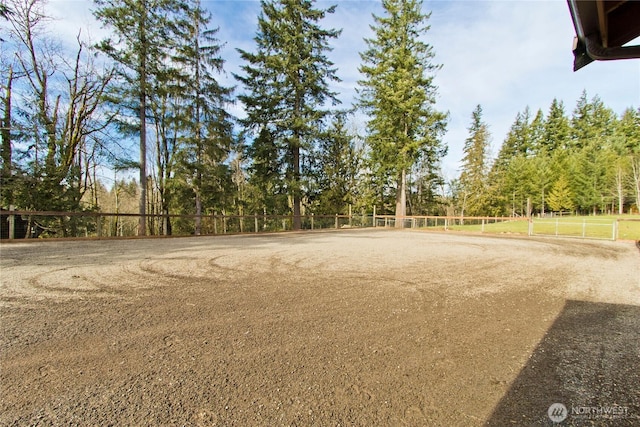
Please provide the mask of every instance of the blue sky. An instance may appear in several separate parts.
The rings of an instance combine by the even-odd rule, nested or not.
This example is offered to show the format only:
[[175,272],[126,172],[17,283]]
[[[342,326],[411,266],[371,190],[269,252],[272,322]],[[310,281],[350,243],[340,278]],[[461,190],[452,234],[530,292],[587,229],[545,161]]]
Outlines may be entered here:
[[[528,106],[534,114],[540,108],[546,113],[554,97],[563,101],[567,114],[571,113],[582,91],[586,90],[589,98],[597,95],[619,115],[628,107],[640,108],[640,60],[595,62],[574,73],[572,69],[572,44],[574,30],[566,0],[524,1],[441,0],[437,1],[424,1],[423,10],[433,12],[429,21],[431,28],[424,38],[435,50],[435,62],[444,65],[434,78],[439,91],[436,108],[450,113],[448,129],[443,141],[449,146],[449,154],[443,161],[443,170],[448,180],[456,176],[473,109],[480,103],[492,136],[492,152],[497,153],[516,114]],[[341,37],[333,41],[333,51],[328,55],[336,65],[341,82],[333,86],[346,108],[350,107],[354,99],[360,61],[359,53],[365,49],[363,38],[371,35],[372,14],[382,15],[380,1],[360,0],[339,0],[331,2],[317,1],[317,7],[324,8],[337,3],[337,10],[321,23],[326,28],[342,29]],[[253,51],[260,2],[252,0],[203,0],[203,5],[213,13],[212,25],[220,27],[219,38],[225,45],[221,55],[225,60],[226,75],[220,77],[227,85],[237,85],[231,74],[240,72],[241,61],[235,48]],[[82,0],[50,0],[50,8],[59,19],[54,23],[60,35],[73,40],[79,28],[95,41],[104,34],[89,12],[93,2]],[[232,113],[242,117],[242,105],[236,105]],[[364,128],[364,116],[356,119],[357,127]]]

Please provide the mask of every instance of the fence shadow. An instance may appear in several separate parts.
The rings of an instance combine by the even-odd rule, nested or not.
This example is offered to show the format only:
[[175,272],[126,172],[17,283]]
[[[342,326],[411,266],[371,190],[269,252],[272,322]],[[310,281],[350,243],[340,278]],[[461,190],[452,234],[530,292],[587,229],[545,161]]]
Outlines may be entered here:
[[[563,426],[610,425],[623,426],[640,425],[640,306],[609,304],[569,300],[507,392],[495,408],[485,425],[492,426]],[[562,403],[567,409],[562,415],[562,407],[555,406],[556,422],[565,417],[560,423],[553,422],[547,412],[553,403]]]

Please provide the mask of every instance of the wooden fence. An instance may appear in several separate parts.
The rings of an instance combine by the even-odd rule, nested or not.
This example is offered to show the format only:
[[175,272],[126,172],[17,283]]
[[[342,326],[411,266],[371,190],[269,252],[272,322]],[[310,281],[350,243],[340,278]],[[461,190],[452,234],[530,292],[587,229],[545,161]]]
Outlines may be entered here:
[[[566,219],[550,221],[523,217],[470,217],[448,216],[408,216],[401,219],[391,215],[360,214],[348,215],[310,215],[300,216],[301,230],[342,229],[372,227],[405,228],[482,233],[569,237],[619,239],[640,239],[636,230],[626,226],[633,223],[637,229],[638,220],[614,219],[607,222],[594,224],[590,221],[581,220],[577,226]],[[138,236],[139,214],[132,213],[31,211],[13,210],[0,210],[1,239],[46,238],[105,238]],[[145,218],[147,236],[180,236],[278,232],[294,230],[294,215],[224,215],[220,214],[202,215],[170,215],[148,214]],[[623,225],[621,233],[619,224]]]

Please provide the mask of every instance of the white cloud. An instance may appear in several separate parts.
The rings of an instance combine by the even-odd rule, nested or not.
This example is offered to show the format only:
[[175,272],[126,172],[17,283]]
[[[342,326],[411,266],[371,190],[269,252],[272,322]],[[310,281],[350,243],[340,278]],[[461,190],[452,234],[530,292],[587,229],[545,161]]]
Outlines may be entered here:
[[[494,151],[498,150],[516,114],[529,106],[534,114],[539,107],[546,113],[554,97],[564,102],[566,112],[570,114],[583,89],[591,96],[597,95],[619,115],[628,106],[640,107],[640,60],[635,60],[593,63],[573,73],[571,47],[574,31],[566,1],[424,1],[424,11],[433,10],[426,39],[435,49],[435,63],[444,64],[435,81],[439,88],[438,109],[450,112],[450,121],[445,139],[451,152],[444,162],[445,173],[451,177],[457,170],[472,111],[480,103],[493,137]],[[322,0],[316,4],[321,9],[337,3],[336,13],[328,15],[321,25],[325,28],[343,29],[340,38],[331,42],[334,49],[328,56],[335,63],[342,81],[334,86],[345,107],[350,107],[355,96],[360,60],[359,53],[366,47],[363,38],[371,35],[372,13],[382,14],[381,4],[377,1],[336,0],[328,1]],[[220,26],[218,37],[225,45],[222,54],[226,61],[223,84],[231,86],[238,85],[230,73],[239,73],[242,64],[236,48],[253,51],[260,1],[207,0],[202,2],[213,14],[212,26]],[[61,20],[55,23],[57,33],[73,41],[79,28],[85,28],[96,41],[106,34],[90,13],[93,3],[85,0],[50,0],[50,7]],[[241,106],[236,104],[233,113],[242,116]]]
[[66,45],[76,49],[76,37],[80,34],[81,40],[87,42],[96,43],[103,38],[107,37],[109,33],[95,18],[92,12],[95,7],[92,1],[82,0],[49,0],[47,8],[50,12],[53,19],[51,25],[55,32],[55,36],[59,38]]
[[636,61],[618,61],[610,63],[595,63],[575,73],[571,70],[573,59],[571,48],[574,30],[566,3],[561,1],[457,1],[428,3],[424,5],[434,9],[430,22],[432,27],[426,38],[436,49],[436,60],[444,65],[435,80],[440,88],[440,107],[451,111],[451,120],[445,140],[450,147],[450,153],[445,162],[445,169],[457,170],[472,111],[477,104],[482,104],[485,119],[493,135],[494,151],[498,150],[517,113],[529,106],[533,114],[540,108],[546,113],[554,97],[564,102],[567,113],[571,112],[583,89],[591,96],[598,94],[606,104],[619,113],[627,106],[640,104],[640,64]]

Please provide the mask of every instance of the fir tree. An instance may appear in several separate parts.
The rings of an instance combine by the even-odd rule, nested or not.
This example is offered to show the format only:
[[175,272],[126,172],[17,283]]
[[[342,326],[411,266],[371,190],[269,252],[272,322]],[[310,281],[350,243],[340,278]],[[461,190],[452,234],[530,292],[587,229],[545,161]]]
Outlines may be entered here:
[[223,44],[217,39],[218,28],[210,28],[211,14],[202,9],[201,0],[192,0],[185,5],[183,21],[179,28],[181,37],[177,46],[173,59],[179,68],[179,78],[178,82],[182,104],[180,111],[182,141],[180,153],[182,171],[193,193],[193,205],[196,216],[194,233],[198,235],[201,231],[201,218],[205,185],[217,182],[221,186],[229,170],[222,165],[229,155],[233,141],[233,119],[224,107],[231,102],[232,89],[223,86],[218,82],[217,75],[223,72],[224,61],[220,55]]
[[546,120],[544,124],[544,129],[542,141],[542,150],[549,154],[551,154],[557,151],[566,149],[569,136],[569,121],[565,114],[563,103],[554,98],[548,112]]
[[244,74],[235,76],[244,86],[246,92],[238,97],[244,104],[247,117],[242,122],[248,130],[270,135],[274,139],[256,138],[252,144],[268,142],[268,146],[255,148],[253,152],[263,152],[273,148],[279,151],[266,157],[276,158],[285,165],[287,192],[292,199],[294,223],[293,229],[301,228],[301,207],[303,195],[302,156],[311,152],[319,136],[322,122],[331,112],[325,107],[327,102],[338,103],[336,96],[329,88],[329,82],[338,80],[333,64],[325,54],[330,51],[329,40],[339,37],[340,31],[323,29],[317,24],[329,13],[334,13],[335,6],[323,10],[314,8],[311,0],[280,0],[276,1],[262,1],[262,11],[258,19],[258,32],[255,38],[257,49],[255,53],[239,50],[242,58],[247,64],[242,67]]
[[483,213],[486,200],[487,171],[487,160],[490,137],[487,126],[482,119],[482,109],[479,104],[472,114],[472,123],[468,129],[469,135],[465,142],[464,149],[464,156],[462,160],[462,170],[460,175],[459,188],[462,205],[461,208],[461,215],[478,215]]
[[406,213],[406,175],[419,159],[432,170],[436,169],[438,161],[447,152],[440,139],[445,130],[447,115],[434,109],[437,88],[433,83],[434,73],[441,68],[432,62],[435,55],[432,46],[423,41],[430,27],[426,24],[431,14],[423,14],[421,8],[423,2],[415,0],[383,0],[384,16],[374,16],[374,37],[366,40],[368,49],[361,54],[362,62],[360,69],[365,78],[360,82],[360,105],[369,115],[367,143],[370,147],[371,164],[379,182],[395,181],[396,185],[395,217],[402,218]]
[[168,55],[175,37],[175,29],[171,24],[171,17],[178,8],[174,0],[93,0],[98,7],[93,13],[99,21],[112,30],[114,38],[107,38],[98,44],[98,48],[116,62],[119,66],[119,75],[126,86],[116,95],[115,103],[137,111],[138,123],[132,128],[139,136],[140,164],[139,162],[140,178],[139,223],[138,234],[146,235],[146,225],[145,218],[147,202],[147,127],[148,105],[154,76],[162,70],[161,63]]
[[547,201],[552,211],[559,212],[565,210],[570,211],[574,209],[573,199],[573,195],[570,188],[568,180],[565,174],[562,174],[554,184],[549,194]]
[[331,214],[347,214],[348,205],[352,205],[355,201],[356,181],[362,159],[353,139],[346,128],[346,121],[344,115],[337,115],[334,119],[324,138],[321,139],[319,146],[319,164],[320,168],[318,177],[319,193],[318,207],[320,213]]

